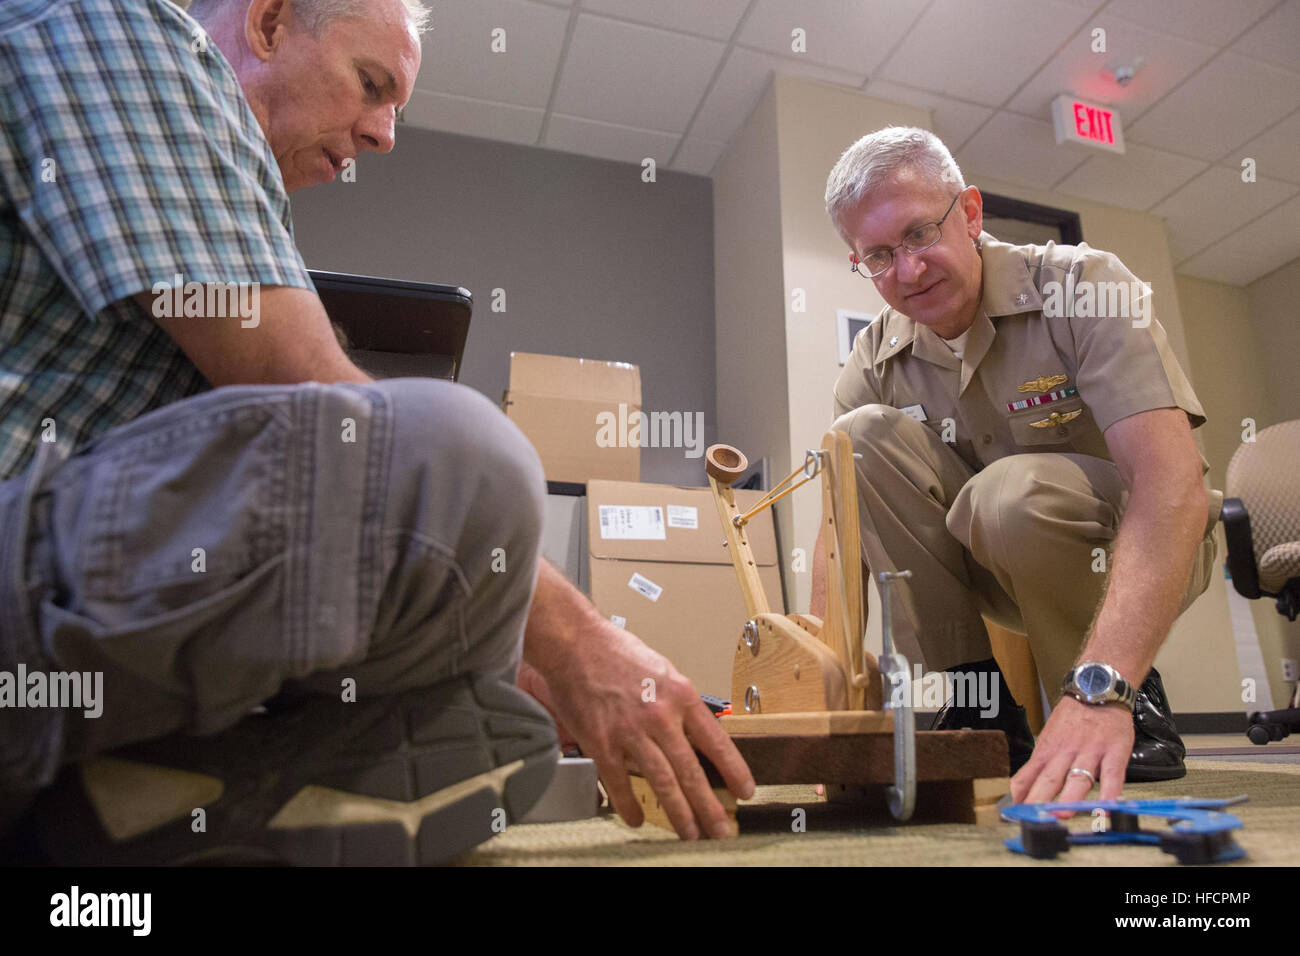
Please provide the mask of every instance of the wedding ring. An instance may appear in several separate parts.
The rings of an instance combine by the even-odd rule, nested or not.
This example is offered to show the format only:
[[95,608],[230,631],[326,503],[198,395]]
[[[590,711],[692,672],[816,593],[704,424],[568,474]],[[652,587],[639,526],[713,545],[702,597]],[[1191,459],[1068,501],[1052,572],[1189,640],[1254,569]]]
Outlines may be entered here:
[[1097,781],[1093,773],[1083,768],[1073,767],[1068,771],[1068,776],[1073,776],[1078,775],[1087,777],[1090,782],[1090,788],[1096,785]]

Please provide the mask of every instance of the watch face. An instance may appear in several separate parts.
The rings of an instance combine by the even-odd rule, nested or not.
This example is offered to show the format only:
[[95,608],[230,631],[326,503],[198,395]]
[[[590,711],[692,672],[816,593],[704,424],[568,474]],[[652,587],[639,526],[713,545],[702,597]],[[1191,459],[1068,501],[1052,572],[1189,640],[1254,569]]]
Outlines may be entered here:
[[1082,669],[1076,676],[1076,684],[1083,693],[1089,696],[1101,695],[1111,686],[1111,676],[1105,669],[1097,665],[1091,665]]

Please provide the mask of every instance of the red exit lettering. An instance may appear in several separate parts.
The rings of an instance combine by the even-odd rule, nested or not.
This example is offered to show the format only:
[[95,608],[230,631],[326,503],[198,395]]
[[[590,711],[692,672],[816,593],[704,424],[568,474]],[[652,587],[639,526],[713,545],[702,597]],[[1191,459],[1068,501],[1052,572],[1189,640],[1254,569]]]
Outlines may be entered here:
[[1112,145],[1114,144],[1114,135],[1111,121],[1113,113],[1109,111],[1087,106],[1076,101],[1073,105],[1073,110],[1076,132],[1081,137]]

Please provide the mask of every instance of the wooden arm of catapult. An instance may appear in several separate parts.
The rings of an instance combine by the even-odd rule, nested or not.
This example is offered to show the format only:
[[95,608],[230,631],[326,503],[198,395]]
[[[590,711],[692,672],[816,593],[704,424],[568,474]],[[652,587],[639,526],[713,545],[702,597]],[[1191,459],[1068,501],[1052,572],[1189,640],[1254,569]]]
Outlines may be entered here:
[[[884,705],[882,670],[897,690],[910,691],[907,661],[892,645],[888,586],[892,578],[909,577],[909,572],[881,573],[883,651],[879,661],[864,648],[865,615],[854,459],[849,435],[833,429],[825,434],[820,449],[809,451],[802,469],[791,472],[746,513],[739,512],[731,485],[749,466],[743,453],[727,445],[713,445],[706,452],[706,471],[748,614],[734,653],[731,688],[733,714],[721,717],[719,722],[748,764],[757,784],[824,783],[830,801],[878,800],[882,786],[892,815],[903,821],[912,816],[919,785],[931,816],[963,822],[996,823],[996,802],[1007,790],[1008,757],[1005,736],[999,731],[916,731],[907,692]],[[827,547],[827,609],[824,621],[810,615],[772,613],[758,573],[745,525],[753,516],[820,474],[822,480],[824,537]],[[632,776],[633,789],[650,821],[671,828],[654,792],[641,777]],[[715,793],[734,816],[735,799],[715,784]]]
[[[743,515],[736,506],[731,485],[749,466],[743,453],[728,445],[713,445],[706,452],[706,472],[749,615],[733,663],[731,694],[735,713],[723,719],[723,728],[734,735],[773,729],[809,729],[809,722],[793,715],[816,714],[828,733],[892,733],[894,782],[886,791],[890,810],[898,820],[909,819],[915,806],[916,778],[915,736],[909,694],[883,708],[880,662],[866,650],[856,479],[851,441],[846,433],[833,429],[824,434],[821,449],[808,451],[802,470],[792,472]],[[783,616],[772,613],[756,569],[745,526],[752,517],[820,474],[822,478],[823,536],[827,551],[827,596],[825,621],[801,613]],[[881,586],[884,601],[884,662],[893,688],[910,679],[907,660],[894,649],[890,635],[887,586],[891,577],[911,577],[907,572],[882,575]]]
[[[884,730],[893,725],[890,715],[881,711],[882,689],[878,661],[863,648],[864,616],[856,485],[850,439],[845,433],[833,430],[825,434],[820,451],[809,451],[803,469],[793,472],[746,513],[739,512],[731,485],[749,466],[744,454],[727,445],[712,445],[706,452],[706,472],[749,616],[734,658],[731,691],[737,731],[742,709],[746,715],[844,711],[867,712],[859,722]],[[756,567],[746,528],[747,521],[819,474],[822,479],[824,536],[827,546],[827,600],[825,621],[805,614],[773,614]]]

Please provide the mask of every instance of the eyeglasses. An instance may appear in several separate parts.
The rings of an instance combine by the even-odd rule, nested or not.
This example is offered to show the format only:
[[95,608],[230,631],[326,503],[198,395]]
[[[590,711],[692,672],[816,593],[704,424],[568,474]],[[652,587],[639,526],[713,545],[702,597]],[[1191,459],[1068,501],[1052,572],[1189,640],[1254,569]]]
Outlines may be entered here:
[[953,199],[943,217],[939,220],[921,225],[906,236],[903,242],[891,248],[882,248],[874,250],[860,261],[855,254],[850,253],[851,271],[865,278],[875,278],[888,271],[894,260],[894,250],[902,247],[910,254],[917,254],[937,244],[942,237],[941,227],[961,194],[960,191]]

